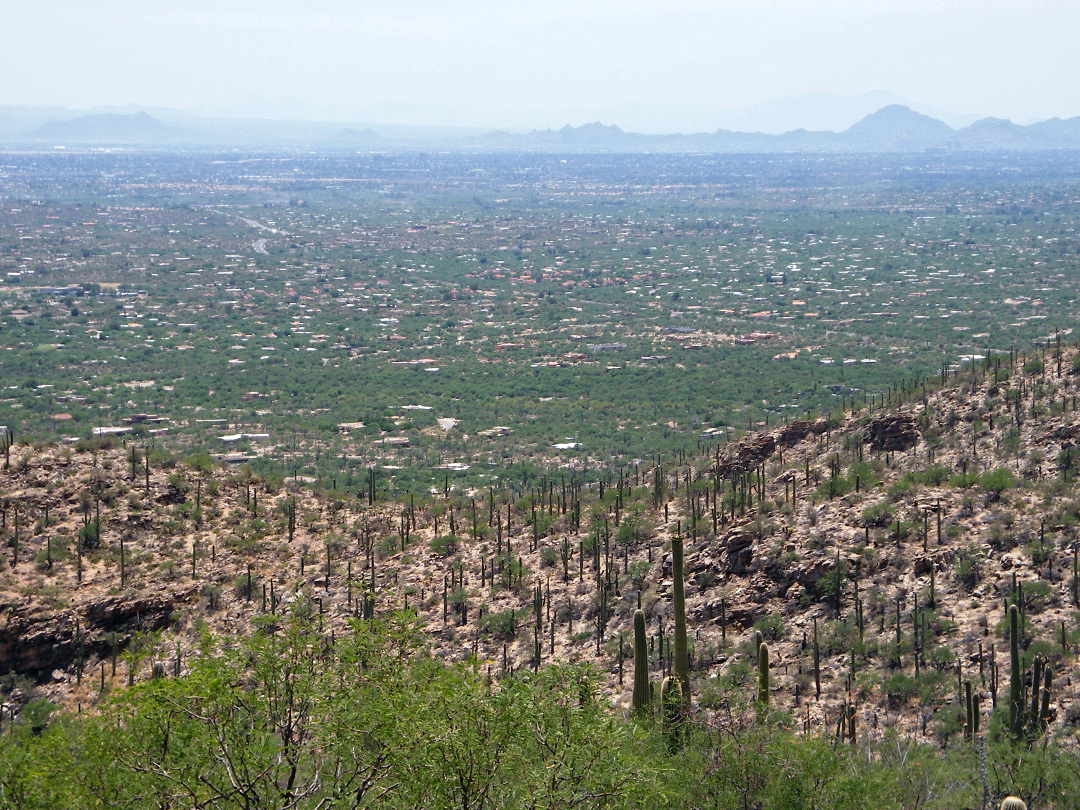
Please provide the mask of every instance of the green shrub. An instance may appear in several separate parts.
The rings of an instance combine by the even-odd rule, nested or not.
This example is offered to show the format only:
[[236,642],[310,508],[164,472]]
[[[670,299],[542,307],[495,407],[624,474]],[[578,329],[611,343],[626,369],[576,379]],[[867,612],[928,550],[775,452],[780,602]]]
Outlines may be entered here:
[[84,550],[92,550],[97,548],[100,544],[100,531],[98,522],[92,521],[80,527],[77,534],[78,540],[81,544]]
[[867,527],[882,527],[887,525],[893,521],[894,517],[894,507],[890,504],[882,502],[868,507],[862,511],[860,518],[860,525]]
[[919,684],[914,679],[903,672],[898,671],[893,673],[887,677],[882,685],[883,691],[892,699],[904,703],[910,700],[919,690]]
[[528,610],[517,611],[511,609],[490,613],[485,612],[483,618],[479,620],[479,627],[481,632],[485,632],[499,640],[509,641],[514,638],[520,625],[520,621],[528,619]]
[[763,637],[767,640],[778,641],[784,638],[786,633],[786,629],[780,616],[776,614],[769,614],[757,620],[754,625],[755,629],[761,632]]
[[981,575],[980,566],[983,556],[981,549],[976,544],[968,544],[958,552],[956,565],[954,569],[954,575],[957,580],[970,590],[978,583]]
[[890,497],[895,500],[906,497],[913,493],[916,487],[917,483],[914,477],[911,473],[906,473],[895,482],[888,488],[887,492]]
[[1034,565],[1038,567],[1044,565],[1050,557],[1053,551],[1053,543],[1036,538],[1025,545],[1025,552],[1029,557]]
[[1012,471],[1007,468],[999,468],[989,472],[985,473],[978,477],[978,485],[987,492],[989,501],[997,500],[1003,492],[1015,486],[1018,481]]
[[435,536],[430,543],[430,549],[432,553],[443,557],[448,556],[456,552],[459,546],[459,538],[452,534]]
[[921,483],[930,486],[939,486],[947,482],[949,478],[949,469],[945,466],[938,463],[927,468],[917,476]]
[[949,481],[950,486],[956,488],[967,489],[975,485],[978,481],[978,475],[972,471],[967,473],[962,473],[952,476]]

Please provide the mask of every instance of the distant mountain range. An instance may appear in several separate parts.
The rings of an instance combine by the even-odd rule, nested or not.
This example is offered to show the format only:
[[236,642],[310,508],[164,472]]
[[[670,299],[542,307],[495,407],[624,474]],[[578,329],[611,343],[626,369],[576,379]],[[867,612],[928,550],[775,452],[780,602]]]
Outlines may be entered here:
[[555,130],[535,131],[522,136],[495,132],[482,139],[488,147],[577,151],[607,150],[612,151],[795,152],[885,152],[960,149],[1000,150],[1080,149],[1080,117],[1063,120],[1059,118],[1023,127],[1001,119],[983,119],[961,129],[953,129],[941,121],[901,105],[888,105],[840,132],[797,129],[778,135],[720,130],[710,133],[663,135],[639,135],[597,123]]
[[282,145],[321,146],[330,149],[377,149],[441,147],[472,151],[625,152],[889,152],[937,150],[1009,150],[1080,149],[1080,118],[1054,119],[1024,126],[1003,119],[985,118],[958,129],[899,104],[889,104],[840,132],[797,129],[779,135],[721,130],[705,133],[658,135],[627,132],[616,126],[598,123],[519,133],[496,131],[479,134],[475,131],[414,127],[357,128],[353,123],[326,121],[300,121],[216,118],[168,111],[106,112],[66,116],[56,108],[48,108],[50,118],[33,126],[34,116],[27,108],[0,108],[0,142],[15,145],[131,146]]

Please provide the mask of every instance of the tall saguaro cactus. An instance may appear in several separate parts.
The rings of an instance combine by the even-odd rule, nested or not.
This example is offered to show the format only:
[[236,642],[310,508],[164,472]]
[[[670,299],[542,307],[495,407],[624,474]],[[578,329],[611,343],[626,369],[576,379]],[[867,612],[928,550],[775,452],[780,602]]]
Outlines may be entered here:
[[688,712],[690,705],[690,682],[684,590],[684,551],[682,537],[676,537],[671,540],[672,548],[674,624],[674,639],[675,673],[680,682],[683,712]]
[[769,649],[767,643],[763,642],[758,646],[758,690],[757,701],[761,707],[767,708],[769,703]]
[[649,683],[648,652],[644,611],[637,609],[634,614],[634,681],[632,697],[632,710],[634,715],[640,716],[645,714],[648,709],[650,687]]
[[1010,648],[1009,724],[1010,729],[1014,735],[1018,737],[1022,735],[1024,726],[1024,709],[1022,691],[1022,678],[1019,645],[1019,612],[1015,603],[1009,606]]

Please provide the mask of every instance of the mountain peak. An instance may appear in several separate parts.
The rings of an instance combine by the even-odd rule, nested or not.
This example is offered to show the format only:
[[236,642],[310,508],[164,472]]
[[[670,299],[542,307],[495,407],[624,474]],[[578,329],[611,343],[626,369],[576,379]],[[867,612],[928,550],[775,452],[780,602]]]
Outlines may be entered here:
[[559,130],[560,135],[567,135],[582,138],[593,138],[619,136],[625,134],[617,125],[606,125],[597,121],[574,127],[568,124]]
[[917,112],[904,105],[890,104],[871,114],[855,124],[843,133],[852,144],[862,147],[871,146],[884,149],[909,148],[916,147],[923,148],[943,146],[954,132],[948,125],[934,118]]
[[180,132],[173,127],[168,126],[144,111],[133,113],[99,113],[80,116],[67,121],[50,120],[27,134],[33,139],[80,142],[141,143],[175,141]]

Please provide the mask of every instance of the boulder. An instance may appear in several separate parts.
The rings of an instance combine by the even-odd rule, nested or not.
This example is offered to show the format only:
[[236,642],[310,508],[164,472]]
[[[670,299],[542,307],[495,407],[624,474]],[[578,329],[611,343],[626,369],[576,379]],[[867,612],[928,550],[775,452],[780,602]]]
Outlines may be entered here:
[[733,530],[722,538],[719,544],[721,557],[728,571],[732,573],[741,574],[749,573],[753,558],[753,535],[737,530]]

